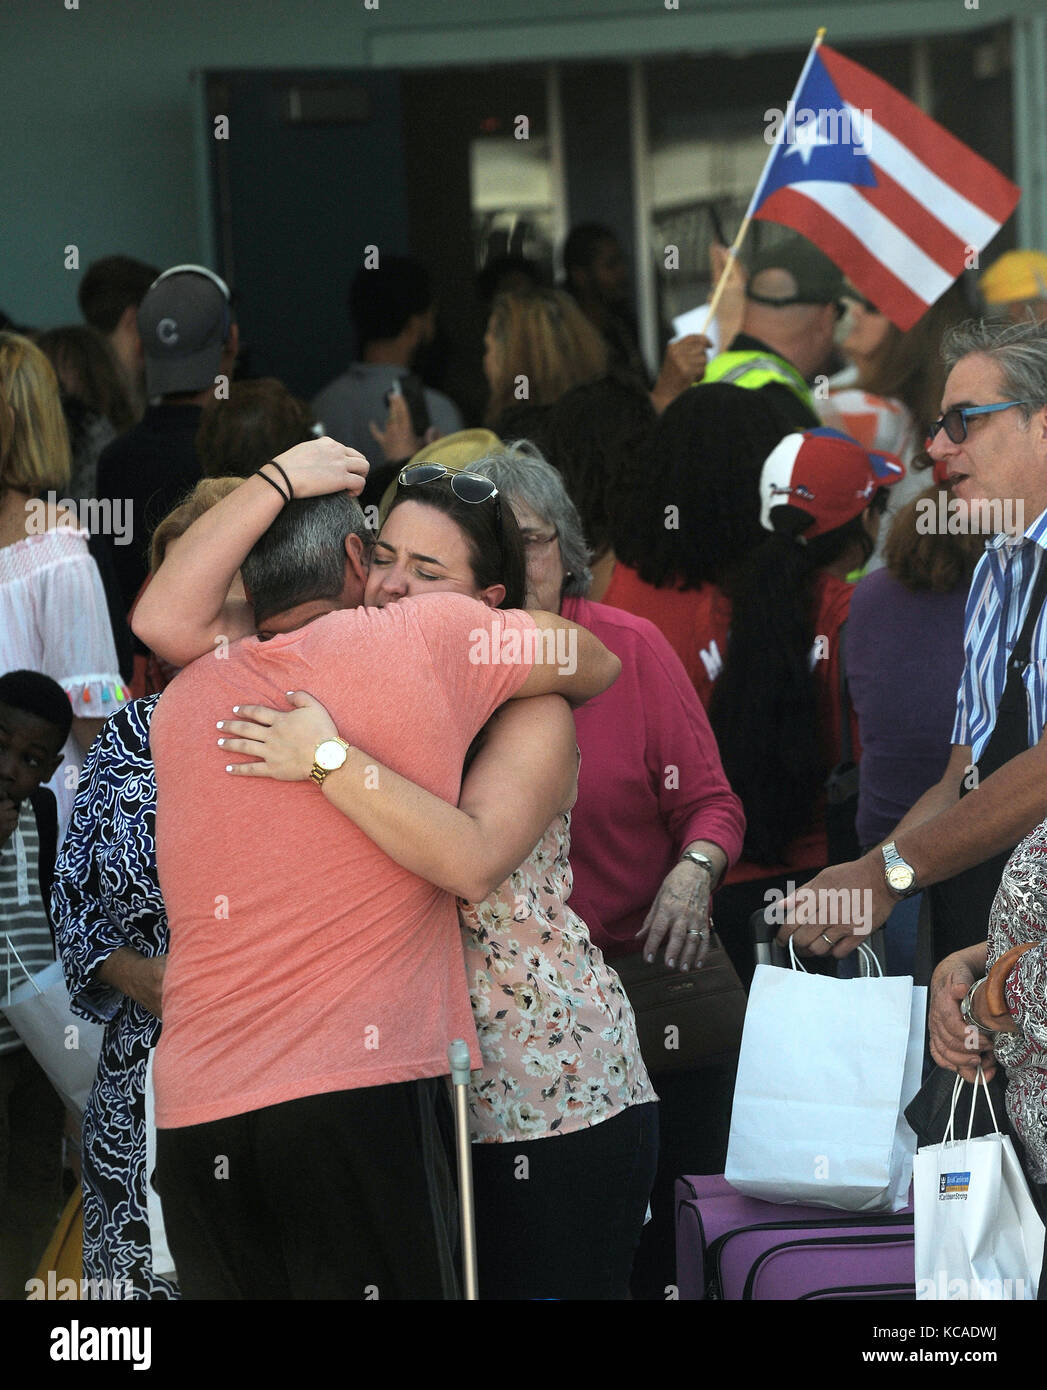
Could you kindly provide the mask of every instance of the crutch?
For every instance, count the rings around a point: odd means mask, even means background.
[[[464,1040],[456,1039],[449,1044],[448,1053],[453,1088],[461,1232],[464,1296],[467,1301],[478,1301],[475,1215],[473,1192],[470,1136],[468,1117],[468,1087],[471,1069],[468,1044]]]

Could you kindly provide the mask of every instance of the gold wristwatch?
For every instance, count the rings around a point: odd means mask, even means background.
[[[320,742],[315,748],[313,765],[309,776],[320,788],[328,774],[342,767],[346,760],[350,745],[337,736]]]

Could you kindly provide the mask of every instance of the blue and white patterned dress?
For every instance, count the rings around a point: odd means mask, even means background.
[[[128,703],[107,721],[93,746],[82,771],[68,832],[57,864],[52,902],[56,939],[74,1012],[106,1024],[97,1077],[83,1118],[82,1174],[84,1231],[84,1278],[101,1280],[137,1299],[177,1299],[177,1285],[153,1274],[146,1209],[144,1080],[149,1053],[160,1034],[160,1021],[120,991],[93,979],[99,967],[118,947],[129,947],[150,958],[168,953],[168,923],[157,879],[155,844],[156,785],[148,741],[149,724],[158,695]]]

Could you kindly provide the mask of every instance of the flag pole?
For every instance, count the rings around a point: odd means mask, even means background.
[[[747,232],[774,156],[772,147],[737,234],[730,248],[722,271],[717,282],[702,330],[704,334],[715,314],[730,274],[735,263],[738,251]],[[801,91],[816,53],[827,33],[824,26],[818,29],[793,93],[791,101],[794,105],[797,94]]]

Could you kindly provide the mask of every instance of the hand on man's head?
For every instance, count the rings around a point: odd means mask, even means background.
[[[289,477],[295,499],[332,494],[344,490],[357,497],[363,490],[370,465],[365,457],[357,451],[329,437],[325,436],[298,444],[274,458]]]

